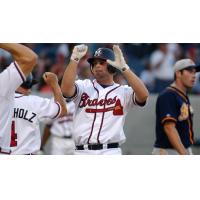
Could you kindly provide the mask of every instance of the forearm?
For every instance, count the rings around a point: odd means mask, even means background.
[[[36,64],[37,60],[37,56],[32,50],[25,46],[20,44],[12,43],[0,43],[0,48],[1,48],[7,51],[11,54],[13,58],[19,65],[25,75],[27,75],[31,72],[33,68]]]
[[[44,129],[44,131],[41,143],[41,148],[39,149],[43,150],[44,146],[45,146],[48,139],[49,139],[50,133],[50,128],[47,124]]]
[[[175,127],[170,127],[172,128],[165,128],[165,132],[171,144],[174,148],[175,149],[176,149],[178,153],[182,155],[186,155],[187,153],[187,152],[183,144],[182,143],[177,130]]]
[[[54,97],[54,100],[60,104],[61,108],[62,109],[60,114],[59,117],[64,117],[62,116],[66,115],[67,111],[66,104],[64,99],[60,88],[58,84],[57,84],[53,86],[52,89]]]
[[[65,95],[63,96],[69,97],[73,96],[75,91],[75,82],[77,73],[77,69],[78,63],[75,61],[71,60],[66,69],[64,73],[64,75],[62,81],[61,87],[62,93]]]
[[[130,86],[131,86],[135,93],[137,101],[141,102],[142,103],[146,101],[149,95],[149,93],[146,87],[143,82],[139,79],[135,73],[134,73],[129,69],[128,69],[123,72],[122,73],[128,82]]]

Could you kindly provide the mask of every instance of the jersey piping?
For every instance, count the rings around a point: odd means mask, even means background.
[[[14,62],[14,66],[15,66],[23,82],[25,82],[25,78],[26,79],[23,74],[20,68],[16,62]]]

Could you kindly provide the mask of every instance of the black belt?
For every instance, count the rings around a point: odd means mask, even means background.
[[[72,139],[72,136],[62,136],[52,135],[55,137],[67,139]]]
[[[70,139],[73,137],[71,136],[64,136],[61,138]]]
[[[10,154],[11,152],[11,150],[5,151],[0,148],[0,153],[3,154]]]
[[[76,150],[99,150],[106,149],[115,148],[119,148],[120,144],[119,146],[119,143],[112,143],[104,145],[102,144],[95,144],[81,145],[76,146]]]

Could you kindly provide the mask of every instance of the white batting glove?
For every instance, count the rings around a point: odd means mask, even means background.
[[[115,61],[112,61],[108,59],[107,62],[109,64],[121,71],[122,71],[122,72],[127,70],[128,68],[129,70],[129,66],[126,63],[121,50],[119,46],[120,45],[113,45],[113,49],[115,57]]]
[[[85,56],[87,52],[88,48],[88,46],[83,44],[79,45],[76,45],[73,50],[71,57],[71,60],[73,60],[77,62],[79,62],[81,58]]]

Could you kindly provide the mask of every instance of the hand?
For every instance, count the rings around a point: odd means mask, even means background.
[[[81,58],[85,56],[87,52],[88,48],[88,46],[83,44],[79,45],[76,45],[73,50],[71,57],[71,60],[73,60],[77,62],[79,62]]]
[[[58,85],[58,79],[56,75],[56,74],[50,72],[46,72],[43,74],[43,78],[47,85],[51,86],[52,87],[56,85],[57,83]]]
[[[120,70],[121,71],[127,71],[125,70],[129,69],[129,67],[126,63],[121,50],[118,45],[113,45],[113,49],[115,57],[115,61],[112,61],[108,59],[107,62],[107,63]]]

